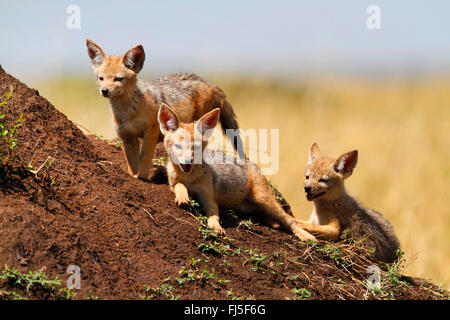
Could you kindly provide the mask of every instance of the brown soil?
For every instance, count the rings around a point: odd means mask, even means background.
[[[386,276],[383,285],[384,294],[372,295],[367,293],[365,282],[367,277],[366,268],[373,263],[361,247],[342,244],[332,247],[325,241],[315,245],[302,243],[286,232],[269,228],[259,223],[241,224],[248,217],[238,217],[224,211],[221,216],[228,238],[210,236],[206,240],[198,228],[202,225],[193,208],[179,208],[174,203],[174,198],[167,185],[163,167],[159,167],[159,173],[150,184],[127,175],[124,158],[120,149],[110,143],[84,134],[69,120],[37,92],[6,73],[0,68],[0,94],[14,88],[14,96],[2,109],[6,116],[4,122],[11,125],[21,113],[25,119],[17,134],[17,147],[13,150],[19,159],[10,161],[0,172],[0,264],[26,272],[43,268],[48,276],[67,280],[66,267],[77,264],[81,269],[81,290],[76,290],[75,299],[86,299],[93,296],[105,299],[140,299],[143,295],[161,299],[179,296],[180,299],[229,299],[236,297],[263,299],[289,299],[293,298],[328,299],[363,299],[367,298],[430,299],[448,298],[448,294],[431,285],[397,284]],[[44,295],[38,290],[30,291],[28,297],[24,290],[5,280],[0,280],[0,291],[14,290],[29,298],[54,298],[56,295]],[[49,156],[55,160],[36,175],[22,165],[30,163],[37,169]],[[159,145],[155,158],[165,154]],[[294,288],[308,290],[299,294],[292,292]],[[338,256],[326,248],[339,248]],[[145,290],[146,286],[160,290]],[[256,261],[262,256],[267,256],[260,262]],[[201,259],[193,264],[193,259]]]

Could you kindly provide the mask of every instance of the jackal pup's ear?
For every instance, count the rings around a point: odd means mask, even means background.
[[[138,45],[127,51],[123,57],[122,61],[125,67],[133,71],[138,74],[143,67],[145,59],[145,53],[142,45]]]
[[[158,121],[160,125],[160,129],[163,134],[165,136],[168,132],[172,132],[178,129],[180,122],[178,116],[175,111],[171,109],[168,105],[164,103],[160,105],[158,112]]]
[[[208,140],[211,136],[213,132],[213,130],[217,124],[219,119],[220,114],[220,110],[221,109],[217,108],[203,115],[199,120],[195,122],[195,129],[199,131],[203,136],[203,140]]]
[[[322,155],[317,144],[317,143],[314,142],[311,146],[307,164],[309,165],[314,161],[317,159],[322,157]]]
[[[349,177],[352,173],[357,163],[358,157],[358,152],[357,150],[353,150],[342,155],[334,162],[333,166],[335,171],[338,173],[342,174],[344,178],[345,178]]]
[[[86,43],[88,54],[91,60],[92,66],[96,67],[100,66],[105,61],[106,55],[103,51],[101,47],[91,40],[90,39],[86,39]]]

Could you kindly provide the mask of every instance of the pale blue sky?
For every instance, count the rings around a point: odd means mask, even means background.
[[[338,73],[342,72],[374,74],[379,73],[450,72],[450,1],[440,0],[384,0],[370,1],[362,0],[268,1],[246,0],[209,1],[205,0],[177,1],[84,1],[79,0],[63,1],[0,1],[0,63],[7,71],[24,79],[73,72],[87,75],[90,71],[84,41],[87,36],[100,44],[108,54],[122,54],[129,48],[139,43],[143,44],[148,58],[144,67],[145,72],[162,73],[178,71],[243,73],[304,74],[313,72]],[[381,30],[368,30],[366,26],[366,8],[373,3],[381,8]],[[72,3],[81,8],[81,30],[66,29],[67,8]]]

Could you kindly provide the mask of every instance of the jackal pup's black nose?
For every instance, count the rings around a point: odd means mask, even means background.
[[[109,89],[101,89],[101,92],[103,96],[107,96],[109,93]]]

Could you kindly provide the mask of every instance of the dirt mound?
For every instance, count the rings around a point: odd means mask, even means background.
[[[61,287],[65,287],[68,266],[75,265],[81,269],[81,289],[76,291],[75,299],[101,298],[128,299],[150,298],[161,299],[230,299],[235,298],[274,299],[309,298],[314,299],[359,299],[370,298],[435,299],[448,297],[446,293],[433,286],[419,286],[406,283],[393,267],[381,266],[381,289],[368,291],[366,287],[367,267],[374,264],[358,244],[302,243],[283,231],[273,230],[245,217],[239,217],[233,212],[224,212],[220,215],[228,237],[217,236],[202,224],[201,208],[195,204],[186,208],[177,208],[165,179],[163,166],[152,184],[128,176],[121,149],[111,143],[84,134],[35,90],[29,88],[0,69],[0,95],[13,89],[13,96],[2,108],[4,126],[12,125],[22,113],[24,121],[16,133],[17,145],[13,151],[18,159],[9,161],[0,172],[0,261],[10,272],[14,268],[24,273],[42,268],[48,278],[58,277],[63,280]],[[19,285],[6,276],[6,268],[0,276],[0,297],[14,297],[13,291],[27,298],[56,298],[54,293],[44,294],[44,284],[28,292],[23,284]],[[154,158],[160,158],[164,153],[160,145]]]

